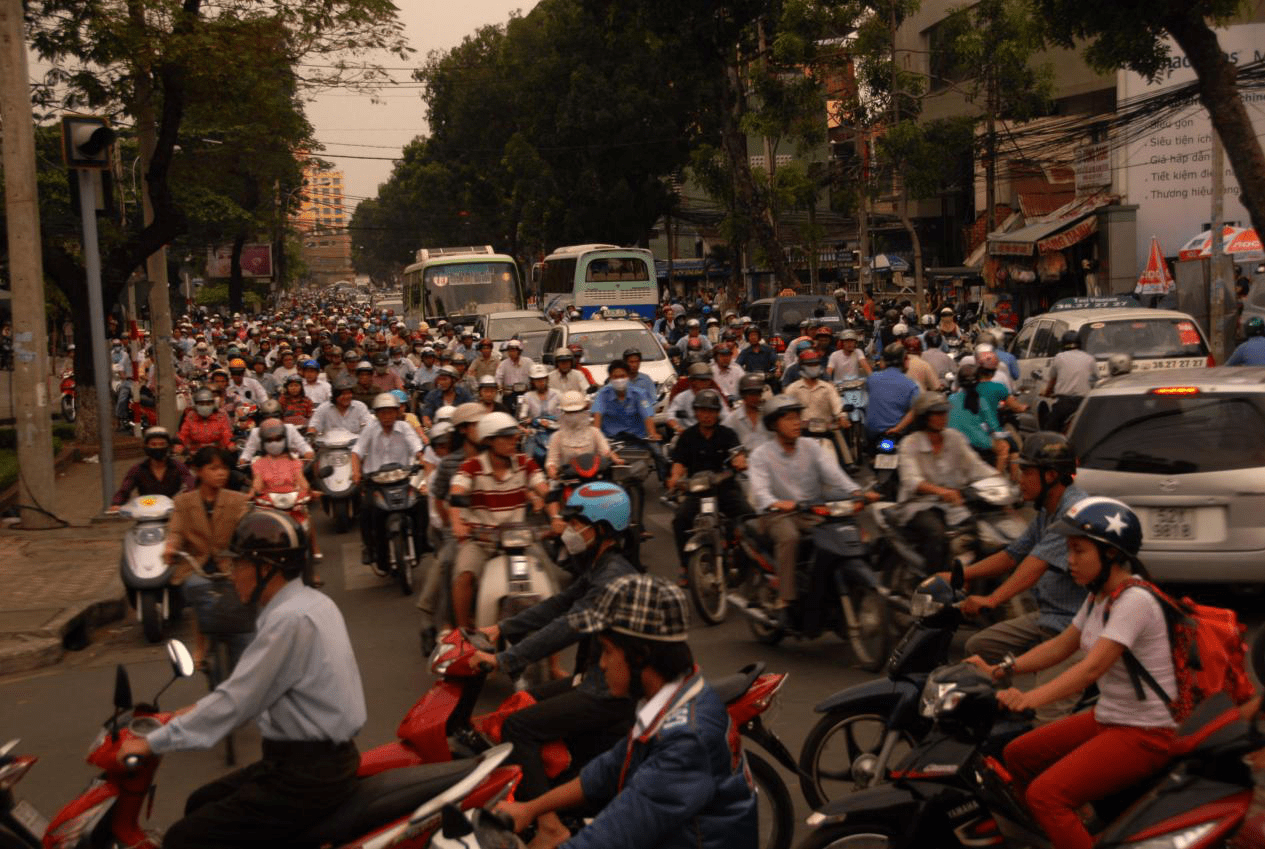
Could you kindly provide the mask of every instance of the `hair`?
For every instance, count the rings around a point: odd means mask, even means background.
[[[195,452],[188,464],[192,469],[201,469],[217,461],[221,462],[225,467],[231,470],[234,466],[234,458],[231,452],[217,445],[205,445]]]
[[[612,361],[608,365],[608,375],[616,369],[621,369],[626,372],[630,373],[631,369],[625,359],[617,359]]]
[[[979,414],[980,410],[980,397],[978,391],[978,386],[966,386],[962,388],[965,393],[964,402],[964,407],[973,414]]]
[[[625,634],[607,629],[602,635],[608,639],[623,652],[630,669],[635,671],[642,668],[651,668],[666,681],[671,681],[690,673],[694,666],[694,657],[687,641],[660,641]]]

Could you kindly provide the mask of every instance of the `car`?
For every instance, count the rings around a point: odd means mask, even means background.
[[[515,310],[488,313],[479,316],[475,324],[475,329],[482,337],[491,339],[500,347],[501,343],[516,337],[522,342],[524,356],[540,363],[546,338],[553,326],[539,311],[527,310]]]
[[[1265,488],[1260,485],[1265,476],[1265,367],[1221,367],[1138,371],[1104,380],[1089,393],[1074,419],[1068,436],[1079,460],[1076,484],[1090,494],[1118,498],[1133,507],[1142,523],[1144,538],[1140,559],[1158,582],[1191,584],[1258,584],[1265,579]]]
[[[616,319],[596,319],[570,322],[554,326],[546,339],[543,360],[546,364],[553,365],[553,352],[558,348],[577,343],[583,347],[584,353],[583,365],[588,369],[599,386],[606,381],[608,364],[613,360],[622,358],[624,350],[635,348],[642,353],[641,372],[651,378],[657,386],[670,388],[678,377],[663,346],[655,335],[641,321]]]
[[[1108,358],[1117,352],[1132,356],[1134,371],[1161,370],[1215,365],[1204,334],[1193,317],[1178,311],[1142,308],[1131,297],[1073,298],[1055,303],[1050,311],[1027,319],[1007,348],[1017,359],[1021,373],[1014,392],[1021,400],[1028,404],[1043,427],[1055,399],[1041,396],[1048,382],[1048,370],[1054,356],[1060,352],[1062,335],[1070,330],[1078,333],[1082,349],[1095,356],[1099,377],[1108,375]]]
[[[803,296],[795,295],[755,300],[749,305],[747,314],[759,328],[764,337],[773,341],[775,349],[780,352],[785,350],[785,345],[799,336],[800,323],[807,318],[813,318],[839,332],[847,327],[836,300],[832,296],[824,295]]]

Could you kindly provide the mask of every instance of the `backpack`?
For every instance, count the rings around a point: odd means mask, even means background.
[[[1244,638],[1246,630],[1232,610],[1199,604],[1187,597],[1177,601],[1148,581],[1134,577],[1126,581],[1107,598],[1104,622],[1114,601],[1124,590],[1135,586],[1146,590],[1159,601],[1167,626],[1178,693],[1170,696],[1128,649],[1122,657],[1139,700],[1145,700],[1144,684],[1159,698],[1180,726],[1202,701],[1223,691],[1237,704],[1242,704],[1254,696],[1254,689],[1245,667],[1246,649]]]

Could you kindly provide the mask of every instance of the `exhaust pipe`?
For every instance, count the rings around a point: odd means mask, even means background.
[[[761,607],[749,606],[748,598],[731,593],[727,595],[727,602],[733,606],[742,614],[755,621],[765,627],[772,628],[780,627],[778,622],[770,617]]]

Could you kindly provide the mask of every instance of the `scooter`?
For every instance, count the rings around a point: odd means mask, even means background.
[[[694,604],[700,615],[709,624],[718,624],[724,621],[728,607],[728,592],[738,586],[740,575],[736,563],[731,518],[719,513],[717,491],[720,485],[733,477],[733,471],[722,472],[702,471],[684,480],[684,496],[698,499],[698,511],[685,546],[685,575]]]
[[[48,822],[26,801],[14,801],[12,789],[38,759],[31,757],[10,758],[11,743],[0,756],[0,839],[6,847],[45,847],[49,849],[110,845],[157,849],[162,845],[154,832],[141,827],[141,814],[152,802],[160,756],[130,756],[120,763],[117,756],[123,742],[158,729],[175,716],[158,708],[157,699],[176,679],[194,674],[194,662],[187,648],[177,641],[168,641],[167,652],[175,674],[149,704],[133,705],[129,677],[121,665],[116,670],[113,711],[89,749],[87,760],[101,775]],[[327,816],[295,836],[295,844],[346,847],[425,847],[441,824],[440,813],[445,805],[456,804],[466,809],[492,805],[509,796],[522,775],[518,768],[501,766],[512,748],[506,745],[489,749],[476,758],[445,764],[418,765],[362,779],[348,797]]]
[[[135,522],[125,535],[120,560],[120,576],[147,641],[155,644],[162,639],[164,623],[172,618],[177,606],[170,584],[171,569],[164,557],[168,521],[174,509],[173,501],[165,495],[139,495],[118,510],[120,515]]]
[[[867,384],[864,378],[839,381],[835,384],[841,398],[844,413],[852,424],[847,430],[845,440],[852,455],[853,464],[859,466],[862,461],[866,441],[864,427],[868,398]]]
[[[61,396],[60,406],[63,420],[71,424],[75,421],[77,413],[77,392],[73,369],[68,369],[61,374],[60,388]]]
[[[336,532],[340,534],[348,530],[356,513],[359,493],[359,487],[352,477],[352,449],[357,437],[349,431],[339,428],[318,436],[316,440],[317,450],[315,465],[324,511],[333,518]]]
[[[887,501],[896,501],[899,488],[899,459],[897,439],[887,435],[880,435],[870,441],[870,449],[873,456],[874,483],[872,489]]]
[[[406,467],[396,463],[390,463],[365,476],[368,495],[376,512],[375,527],[376,550],[374,554],[374,569],[380,576],[394,576],[403,595],[411,595],[414,590],[414,572],[419,560],[416,544],[414,516],[421,494],[416,486],[417,467]]]

